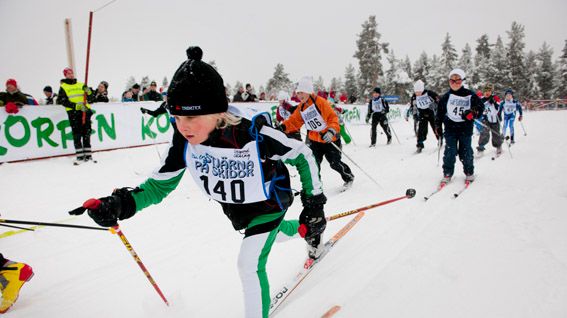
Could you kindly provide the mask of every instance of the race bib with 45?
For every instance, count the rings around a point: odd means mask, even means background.
[[[455,122],[463,122],[462,115],[465,110],[471,110],[471,95],[465,96],[464,97],[455,95],[454,94],[450,94],[447,104],[447,115],[449,119]]]

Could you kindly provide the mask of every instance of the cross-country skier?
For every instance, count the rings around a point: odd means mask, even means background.
[[[297,95],[301,102],[288,119],[284,121],[280,127],[286,134],[299,131],[304,124],[308,132],[308,137],[309,145],[319,165],[320,165],[324,156],[327,160],[332,168],[340,174],[343,181],[344,181],[343,190],[350,188],[354,180],[354,176],[349,166],[341,161],[341,147],[339,119],[329,102],[325,98],[318,96],[314,93],[312,81],[310,77],[303,77],[299,82],[296,91]]]
[[[175,119],[177,129],[174,133],[170,147],[161,167],[148,179],[136,188],[123,188],[115,190],[111,196],[101,198],[100,207],[88,209],[89,216],[101,226],[114,226],[120,220],[131,217],[147,206],[158,203],[177,187],[183,174],[187,169],[205,195],[218,202],[236,230],[245,230],[238,260],[238,267],[243,287],[245,306],[245,317],[268,317],[270,296],[266,264],[273,243],[293,236],[299,232],[307,240],[309,257],[317,258],[322,251],[321,237],[326,225],[323,208],[326,201],[319,175],[317,163],[311,151],[304,143],[287,137],[281,132],[271,127],[263,115],[254,116],[251,120],[238,116],[240,109],[228,107],[222,78],[213,67],[202,61],[202,51],[198,46],[187,49],[188,60],[182,63],[173,76],[168,92],[168,111]],[[284,220],[284,216],[293,200],[288,171],[284,163],[291,164],[298,169],[302,185],[301,198],[304,207],[298,220]]]
[[[278,94],[278,100],[279,104],[276,110],[276,124],[279,125],[289,118],[294,111],[297,107],[289,103],[290,97],[288,93],[284,91],[280,91]],[[297,132],[287,134],[288,136],[301,141],[301,134],[298,130]]]
[[[475,93],[463,87],[463,82],[465,79],[465,72],[461,69],[456,68],[449,73],[449,82],[450,90],[442,96],[438,105],[438,110],[436,118],[436,129],[439,136],[444,135],[445,141],[445,149],[443,159],[443,178],[440,183],[448,183],[453,176],[455,160],[457,153],[462,162],[467,183],[474,181],[474,157],[471,145],[473,130],[473,121],[478,114],[482,112],[484,106],[481,101]],[[443,126],[445,130],[443,135]]]
[[[484,107],[482,123],[490,129],[483,129],[480,136],[477,151],[481,153],[485,150],[485,146],[488,142],[492,133],[492,146],[496,148],[497,155],[500,155],[502,151],[501,147],[502,143],[502,136],[500,133],[500,128],[501,114],[499,111],[499,105],[500,99],[497,95],[493,95],[493,84],[486,84],[483,91],[483,96],[481,100],[484,105]]]
[[[372,92],[372,98],[369,102],[368,107],[368,112],[366,118],[367,123],[371,118],[371,142],[370,147],[375,147],[376,142],[377,130],[377,126],[379,122],[384,131],[387,137],[387,144],[390,144],[392,137],[388,123],[388,120],[386,115],[389,111],[389,106],[388,102],[384,100],[381,96],[381,91],[380,87],[375,87]]]
[[[0,253],[0,289],[2,297],[0,305],[0,314],[7,312],[16,301],[18,298],[20,290],[24,284],[32,278],[34,274],[32,268],[28,265],[24,263],[11,261],[7,259]]]
[[[504,123],[502,133],[503,136],[507,136],[506,135],[507,126],[510,130],[510,135],[511,143],[515,143],[514,134],[514,123],[517,111],[519,114],[518,120],[522,122],[523,116],[522,105],[514,98],[512,89],[507,89],[505,92],[505,99],[500,105],[500,112],[504,112]]]
[[[424,81],[419,80],[414,83],[414,93],[411,97],[410,102],[410,107],[414,107],[417,109],[419,122],[417,137],[417,153],[421,152],[424,147],[424,141],[426,140],[428,132],[428,123],[431,127],[432,131],[436,134],[435,129],[435,113],[437,110],[437,104],[439,101],[439,97],[437,93],[429,90],[425,90]],[[435,136],[438,140],[441,136]]]

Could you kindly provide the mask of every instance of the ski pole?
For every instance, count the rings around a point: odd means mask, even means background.
[[[156,291],[168,307],[169,303],[162,292],[157,284],[145,266],[142,262],[140,258],[134,250],[132,246],[126,238],[121,230],[118,225],[117,225],[110,228],[111,233],[118,235],[124,245],[132,256],[147,278]]]
[[[511,159],[513,159],[513,157],[511,151],[511,144],[509,140],[510,140],[510,137],[508,136],[506,136],[505,139],[508,146],[508,148]]]
[[[501,133],[497,131],[496,131],[483,123],[477,119],[475,119],[475,122],[482,126],[483,127],[490,130],[496,134],[502,137],[503,137],[502,133]]]
[[[108,229],[112,234],[117,234],[126,248],[132,256],[154,288],[159,295],[168,307],[169,303],[145,266],[121,230],[118,225],[114,225]],[[68,213],[75,213],[75,215],[79,215],[83,213],[88,209],[96,209],[101,205],[101,201],[97,199],[90,199],[85,201],[82,206]]]
[[[334,220],[350,215],[354,214],[371,209],[377,207],[389,204],[406,198],[410,199],[414,197],[416,193],[415,189],[407,189],[406,191],[406,195],[392,199],[369,205],[352,210],[336,214],[326,217],[327,221],[331,221]]]
[[[397,140],[400,145],[401,143],[394,129],[393,130],[393,125],[389,124],[390,129],[393,133]]]
[[[59,227],[63,227],[74,228],[83,229],[98,230],[107,231],[107,228],[86,226],[76,225],[65,224],[51,223],[40,222],[30,221],[14,220],[0,219],[0,223],[18,224],[31,225],[46,226]]]
[[[30,228],[21,227],[17,226],[2,224],[0,224],[0,226],[11,228],[20,229],[20,230],[35,231],[34,229]]]
[[[438,148],[437,155],[438,153],[437,160],[438,158],[437,162],[437,166],[439,166],[440,160],[440,155],[442,144],[442,140],[443,136],[440,136],[438,140]]]
[[[527,136],[527,133],[524,126],[522,121],[519,121],[521,127],[524,133],[524,136]]]
[[[329,143],[331,144],[343,155],[348,159],[358,168],[372,181],[379,187],[382,188],[382,186],[370,175],[363,169],[352,159],[343,151],[333,142]]]

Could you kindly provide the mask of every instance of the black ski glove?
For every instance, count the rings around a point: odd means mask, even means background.
[[[143,191],[139,188],[121,188],[114,190],[111,196],[105,197],[98,199],[89,199],[80,207],[69,212],[72,215],[81,215],[87,210],[89,215],[95,222],[101,226],[106,227],[117,226],[117,220],[123,220],[132,217],[136,211],[135,201],[131,193]]]
[[[301,195],[301,200],[304,207],[300,215],[299,220],[300,226],[298,232],[310,244],[322,234],[326,227],[326,221],[323,208],[327,199],[323,193],[313,196],[306,197],[308,196],[302,190]]]

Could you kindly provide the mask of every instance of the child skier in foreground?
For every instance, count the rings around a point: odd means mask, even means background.
[[[222,78],[210,65],[201,61],[203,51],[198,47],[191,47],[187,50],[188,60],[182,63],[174,75],[168,93],[168,110],[175,119],[176,127],[168,153],[161,167],[139,187],[116,189],[111,196],[100,199],[101,205],[97,208],[88,210],[89,216],[99,225],[107,227],[116,225],[117,221],[131,217],[137,212],[150,205],[158,203],[176,188],[185,170],[189,170],[196,183],[206,195],[219,203],[236,230],[245,230],[238,260],[238,268],[243,286],[246,317],[267,317],[271,300],[266,269],[267,258],[275,240],[284,240],[298,233],[308,241],[308,255],[313,258],[319,257],[322,248],[321,237],[326,225],[323,207],[327,199],[323,194],[318,167],[311,151],[305,144],[297,140],[288,138],[285,134],[269,126],[263,116],[255,116],[252,121],[237,116],[228,109]],[[304,207],[298,220],[291,221],[283,220],[285,213],[293,201],[289,175],[284,162],[293,165],[298,169],[302,185],[301,198]]]

